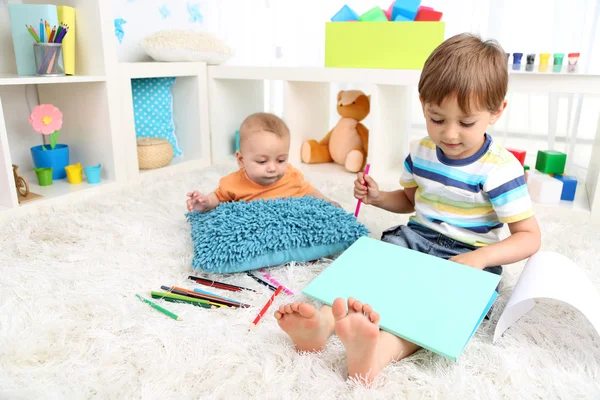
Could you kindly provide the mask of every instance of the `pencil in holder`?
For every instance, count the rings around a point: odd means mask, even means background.
[[[62,43],[33,43],[36,69],[36,76],[65,76],[62,49]]]

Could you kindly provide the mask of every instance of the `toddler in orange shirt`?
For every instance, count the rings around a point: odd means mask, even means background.
[[[306,181],[302,173],[288,163],[290,143],[290,132],[285,122],[275,115],[267,113],[255,113],[245,119],[240,128],[240,149],[236,154],[239,170],[221,179],[219,186],[215,191],[207,195],[201,193],[197,190],[188,193],[187,207],[188,211],[206,212],[215,208],[222,202],[309,196],[321,198],[339,206]]]

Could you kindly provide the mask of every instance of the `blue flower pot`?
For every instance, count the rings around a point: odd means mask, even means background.
[[[45,152],[41,146],[35,146],[30,148],[35,168],[53,168],[52,177],[54,180],[66,178],[66,172],[65,167],[69,165],[69,150],[68,145],[62,144],[57,144],[53,150],[47,144]]]

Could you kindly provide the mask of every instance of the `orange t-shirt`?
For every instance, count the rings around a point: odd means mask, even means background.
[[[220,202],[237,201],[248,201],[262,199],[270,199],[290,197],[300,197],[314,194],[315,190],[313,186],[305,180],[301,172],[288,164],[287,170],[283,177],[273,184],[266,186],[259,185],[249,179],[243,169],[241,169],[221,179],[219,186],[214,192]]]

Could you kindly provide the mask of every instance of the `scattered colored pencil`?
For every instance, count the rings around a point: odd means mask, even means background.
[[[256,326],[269,308],[273,302],[276,296],[282,291],[282,287],[280,285],[273,294],[269,300],[262,309],[252,323],[249,329],[247,330],[249,331]]]
[[[209,302],[209,304],[220,307],[227,307],[225,308],[233,307],[237,308],[242,305],[238,303],[234,303],[221,299],[217,299],[212,296],[202,295],[186,289],[173,286],[174,287],[163,286],[160,288],[174,294],[175,294],[191,298],[205,300]]]
[[[226,297],[218,295],[214,293],[202,290],[198,288],[193,288],[194,292],[198,292],[198,293],[207,295],[212,296],[217,298],[221,298],[229,301],[241,303],[239,301]]]
[[[274,286],[265,281],[264,281],[253,274],[250,272],[248,271],[245,273],[259,283],[263,284],[271,290],[274,291],[278,288]]]
[[[195,299],[188,297],[179,295],[172,293],[158,292],[152,291],[151,294],[152,298],[158,299],[162,299],[166,301],[175,302],[180,302],[190,304],[201,307],[206,308],[212,308],[212,307],[207,300]]]
[[[357,219],[359,213],[362,201],[359,199],[357,203],[357,204],[354,215]],[[365,169],[364,174],[365,176],[369,173],[370,165],[371,164],[367,163]],[[365,185],[368,186],[366,183],[366,179],[365,181]]]
[[[174,319],[179,321],[183,320],[180,317],[173,313],[169,311],[149,300],[144,298],[137,294],[136,293],[137,298],[141,300],[143,302],[150,305],[153,308]]]
[[[294,293],[290,290],[284,286],[282,285],[274,278],[269,274],[265,272],[261,268],[260,272],[262,272],[264,277],[272,283],[277,286],[282,286],[284,292],[289,295],[293,295]]]
[[[240,292],[238,291],[246,290],[254,292],[258,291],[251,289],[226,283],[211,280],[203,278],[191,276],[187,277],[197,283],[226,290]]]

